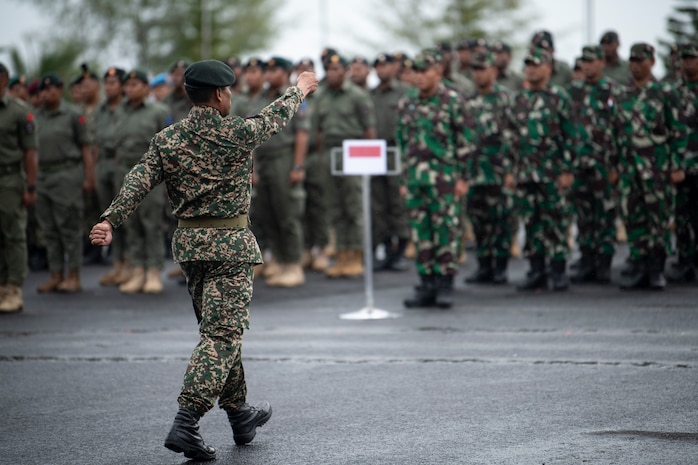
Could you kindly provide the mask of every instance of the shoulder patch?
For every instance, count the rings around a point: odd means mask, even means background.
[[[28,113],[26,122],[25,127],[25,132],[30,135],[34,133],[35,127],[34,121],[34,117],[32,113]]]
[[[80,115],[79,119],[78,120],[79,124],[84,125],[86,123],[86,119],[84,115]]]

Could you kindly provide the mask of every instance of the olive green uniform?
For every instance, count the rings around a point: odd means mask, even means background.
[[[44,108],[40,109],[37,114],[39,153],[39,165],[37,181],[37,197],[36,208],[37,218],[46,241],[49,270],[53,273],[63,273],[66,267],[70,270],[79,270],[81,266],[82,250],[83,186],[84,174],[82,152],[83,147],[91,144],[85,118],[79,110],[62,101],[57,109],[50,111]]]
[[[631,76],[628,62],[624,60],[619,59],[618,63],[614,64],[606,64],[603,70],[603,75],[612,79],[618,83],[624,85],[628,85],[631,81]]]

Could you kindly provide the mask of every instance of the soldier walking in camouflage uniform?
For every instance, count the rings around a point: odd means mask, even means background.
[[[698,45],[694,43],[683,45],[680,49],[681,63],[684,79],[678,88],[688,125],[688,136],[687,149],[684,160],[685,180],[677,185],[676,198],[676,241],[678,256],[678,261],[672,265],[667,273],[667,280],[674,282],[690,282],[696,280],[696,266],[698,266],[698,121]]]
[[[496,82],[497,71],[493,54],[489,52],[477,53],[473,56],[471,66],[473,79],[478,88],[478,95],[466,102],[466,109],[474,118],[479,141],[479,147],[472,161],[473,171],[467,198],[468,215],[473,225],[477,248],[478,270],[465,280],[469,283],[487,283],[502,284],[507,282],[506,272],[510,253],[512,233],[513,189],[515,185],[513,170],[513,160],[505,134],[507,127],[507,113],[512,101],[512,93]]]
[[[21,311],[23,304],[22,289],[27,273],[27,246],[26,241],[27,207],[36,201],[37,142],[34,119],[31,108],[23,102],[7,95],[8,71],[4,64],[0,63],[0,200],[0,267],[0,313],[5,313]]]
[[[215,400],[226,411],[236,444],[247,444],[254,438],[257,429],[271,417],[271,406],[265,402],[253,407],[246,404],[246,386],[241,356],[242,332],[249,327],[249,307],[252,291],[253,265],[261,262],[261,254],[254,236],[247,227],[251,187],[251,150],[281,131],[299,108],[305,96],[317,88],[317,79],[310,73],[301,74],[297,86],[289,87],[284,94],[256,116],[245,119],[238,117],[227,118],[231,102],[231,86],[236,79],[232,71],[224,62],[208,60],[191,64],[184,76],[187,93],[195,105],[187,118],[166,128],[154,137],[147,152],[126,176],[122,190],[102,216],[104,220],[93,227],[90,238],[95,244],[108,245],[114,229],[119,227],[154,187],[164,181],[167,185],[174,214],[180,222],[173,239],[173,255],[183,268],[199,325],[200,340],[191,357],[178,400],[179,410],[165,442],[166,447],[191,459],[210,460],[215,459],[215,449],[205,444],[199,433],[198,419],[214,406]]]
[[[569,89],[576,121],[580,126],[580,131],[588,135],[589,148],[575,159],[575,180],[572,191],[573,202],[577,216],[578,234],[577,240],[581,253],[581,258],[572,282],[590,282],[609,283],[612,259],[615,251],[615,224],[616,212],[613,186],[617,181],[617,167],[619,149],[617,143],[618,124],[616,103],[621,91],[618,84],[603,76],[604,60],[603,50],[598,46],[585,46],[582,51],[582,66],[586,81],[573,83]]]
[[[530,262],[530,270],[525,281],[519,286],[518,290],[533,290],[547,286],[546,258],[550,259],[553,290],[566,290],[570,284],[566,274],[566,262],[569,251],[567,232],[571,218],[568,196],[568,192],[573,180],[572,172],[577,134],[577,129],[574,125],[570,99],[564,89],[548,83],[552,69],[552,57],[546,49],[531,49],[525,60],[525,75],[531,87],[517,95],[512,106],[510,119],[513,125],[513,152],[517,158],[516,167],[520,215],[525,224],[526,236],[525,252]]]
[[[453,302],[453,282],[457,269],[459,221],[462,198],[467,194],[469,174],[469,158],[475,149],[473,123],[466,113],[462,97],[454,90],[446,88],[442,81],[441,54],[434,50],[426,50],[416,57],[413,63],[416,74],[417,88],[411,89],[399,102],[396,138],[403,160],[403,171],[401,193],[406,199],[413,239],[417,252],[417,269],[420,279],[414,296],[403,301],[406,307],[423,307],[435,304],[442,308],[449,308]]]
[[[37,114],[38,140],[40,148],[36,208],[37,218],[46,241],[51,278],[37,288],[37,292],[60,292],[73,293],[81,290],[80,273],[82,262],[82,245],[83,191],[92,191],[95,185],[94,158],[91,152],[91,143],[84,115],[62,100],[63,83],[57,75],[50,73],[41,77],[40,89],[43,106]],[[69,275],[64,279],[66,267]]]
[[[674,196],[671,184],[680,182],[684,179],[683,158],[686,150],[687,136],[685,124],[676,90],[667,84],[660,83],[653,79],[651,70],[654,64],[654,47],[645,43],[636,43],[630,49],[630,67],[633,83],[627,87],[617,103],[622,126],[621,134],[623,146],[619,164],[621,207],[626,226],[631,254],[631,267],[620,284],[623,289],[649,288],[659,290],[665,287],[664,269],[666,257],[670,249],[670,226],[674,203]]]

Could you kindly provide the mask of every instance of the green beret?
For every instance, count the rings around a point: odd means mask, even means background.
[[[122,81],[124,83],[130,79],[135,79],[139,80],[147,85],[149,84],[148,72],[141,68],[135,68],[123,76]]]
[[[631,46],[629,59],[634,60],[654,59],[654,48],[652,45],[645,43],[637,43]]]
[[[589,45],[582,48],[582,55],[581,59],[585,61],[593,61],[599,59],[604,59],[605,55],[603,50],[600,46],[594,45]]]
[[[191,88],[217,88],[230,86],[234,84],[236,80],[235,74],[227,64],[218,60],[206,60],[192,63],[186,70],[184,74],[184,85]]]
[[[18,76],[14,76],[9,80],[8,87],[8,88],[12,88],[14,86],[18,84],[25,86],[26,86],[27,82],[26,83],[27,80],[25,75],[16,75]]]
[[[266,67],[266,61],[265,63],[262,59],[255,57],[253,57],[248,59],[248,61],[244,64],[243,69],[247,69],[251,67],[258,67],[262,69],[263,71]]]
[[[266,68],[274,68],[278,67],[286,71],[291,71],[293,68],[293,63],[289,60],[282,57],[275,56],[268,60],[266,64]]]
[[[187,69],[189,65],[190,67],[191,61],[187,58],[181,58],[176,61],[170,66],[169,71],[171,74],[174,70],[179,69]]]
[[[54,86],[59,87],[63,85],[63,82],[58,75],[52,72],[50,72],[43,75],[40,80],[39,86],[39,90],[43,90],[49,87]]]

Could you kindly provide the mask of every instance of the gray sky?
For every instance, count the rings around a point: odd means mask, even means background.
[[[537,16],[529,31],[520,31],[518,36],[522,42],[528,40],[535,30],[548,29],[553,33],[557,58],[570,62],[578,55],[581,47],[587,43],[588,27],[586,14],[588,1],[593,5],[591,28],[592,42],[596,43],[601,34],[608,29],[614,29],[619,33],[621,41],[621,56],[627,57],[630,45],[635,42],[646,41],[656,46],[658,37],[666,38],[666,19],[680,0],[528,0],[528,11]],[[371,12],[382,4],[381,0],[287,0],[279,16],[287,19],[288,23],[282,35],[270,49],[269,54],[281,55],[296,60],[307,55],[316,59],[322,46],[331,45],[349,55],[359,53],[371,57],[382,51],[402,49],[410,53],[416,52],[401,45],[387,42],[384,50],[370,50],[356,40],[358,33],[380,40],[382,34],[370,19]],[[40,35],[42,30],[50,26],[50,19],[42,16],[34,7],[22,5],[17,0],[0,0],[0,47],[19,46],[30,60],[39,54],[23,45],[31,35]],[[130,67],[135,65],[126,57],[112,57],[112,64]],[[0,60],[9,65],[8,55],[0,50]],[[659,62],[654,72],[658,75],[663,75],[663,69]]]

